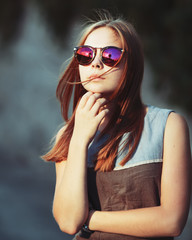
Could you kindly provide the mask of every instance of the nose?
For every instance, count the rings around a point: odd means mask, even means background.
[[[96,55],[94,59],[91,64],[92,64],[92,68],[97,68],[102,69],[103,68],[103,64],[101,60],[101,58],[100,49],[97,49]]]

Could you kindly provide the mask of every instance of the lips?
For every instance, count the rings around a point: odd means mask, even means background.
[[[99,79],[103,79],[105,78],[100,75],[102,74],[98,75],[100,74],[93,74],[89,76],[89,80]]]

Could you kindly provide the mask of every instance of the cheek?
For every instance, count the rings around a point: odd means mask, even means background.
[[[80,81],[82,77],[82,71],[80,67],[79,66],[79,71]]]
[[[79,71],[80,79],[81,81],[85,80],[86,76],[87,69],[86,71],[85,67],[80,65],[79,67]]]
[[[114,73],[113,77],[114,79],[114,83],[115,81],[116,85],[120,84],[121,81],[123,76],[123,72],[124,71],[120,70],[118,71],[115,73]]]

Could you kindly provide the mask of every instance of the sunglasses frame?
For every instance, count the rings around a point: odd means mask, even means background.
[[[95,57],[97,53],[97,49],[98,49],[102,50],[100,52],[100,58],[103,64],[109,67],[113,67],[117,65],[120,61],[122,58],[123,54],[125,51],[124,49],[114,46],[107,46],[103,48],[98,48],[92,47],[88,45],[80,45],[82,46],[75,47],[74,50],[74,56],[78,63],[79,64],[85,66],[87,66],[91,64],[95,58]],[[103,52],[107,49],[109,49],[110,48],[116,49],[120,50],[121,54],[121,55],[117,62],[112,66],[110,66],[103,62]],[[77,58],[77,52],[80,48],[84,48],[82,47],[89,48],[93,51],[93,56],[89,62],[85,64],[80,63]]]

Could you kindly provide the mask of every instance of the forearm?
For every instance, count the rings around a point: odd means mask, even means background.
[[[182,231],[185,225],[189,211],[191,186],[191,158],[188,129],[185,121],[180,116],[173,114],[171,114],[168,119],[164,136],[164,142],[163,165],[161,179],[161,194],[160,199],[161,205],[156,207],[143,208],[125,211],[103,212],[96,211],[90,218],[89,227],[92,230],[107,232],[124,234],[141,237],[178,236]]]
[[[181,230],[178,226],[178,223],[173,213],[167,211],[161,206],[156,207],[145,208],[123,211],[111,211],[107,212],[107,211],[100,212],[98,211],[94,212],[90,218],[89,227],[91,230],[98,231],[128,235],[140,237],[146,237],[175,236],[179,235]]]
[[[87,173],[87,152],[88,146],[91,141],[94,137],[101,122],[105,117],[109,110],[105,108],[103,110],[102,107],[106,102],[106,98],[101,98],[101,93],[86,92],[80,100],[76,110],[75,116],[75,120],[72,137],[70,143],[67,160],[65,164],[62,164],[63,168],[58,166],[56,170],[57,174],[56,179],[56,185],[54,201],[53,208],[53,213],[57,222],[58,222],[60,227],[63,231],[68,233],[73,234],[81,227],[87,218],[88,214]]]
[[[87,149],[87,145],[80,141],[74,137],[72,137],[69,148],[68,158],[66,164],[61,180],[56,187],[53,206],[53,212],[56,220],[62,229],[62,230],[69,229],[77,229],[83,224],[86,219],[88,215],[88,208],[87,185],[86,165]]]

